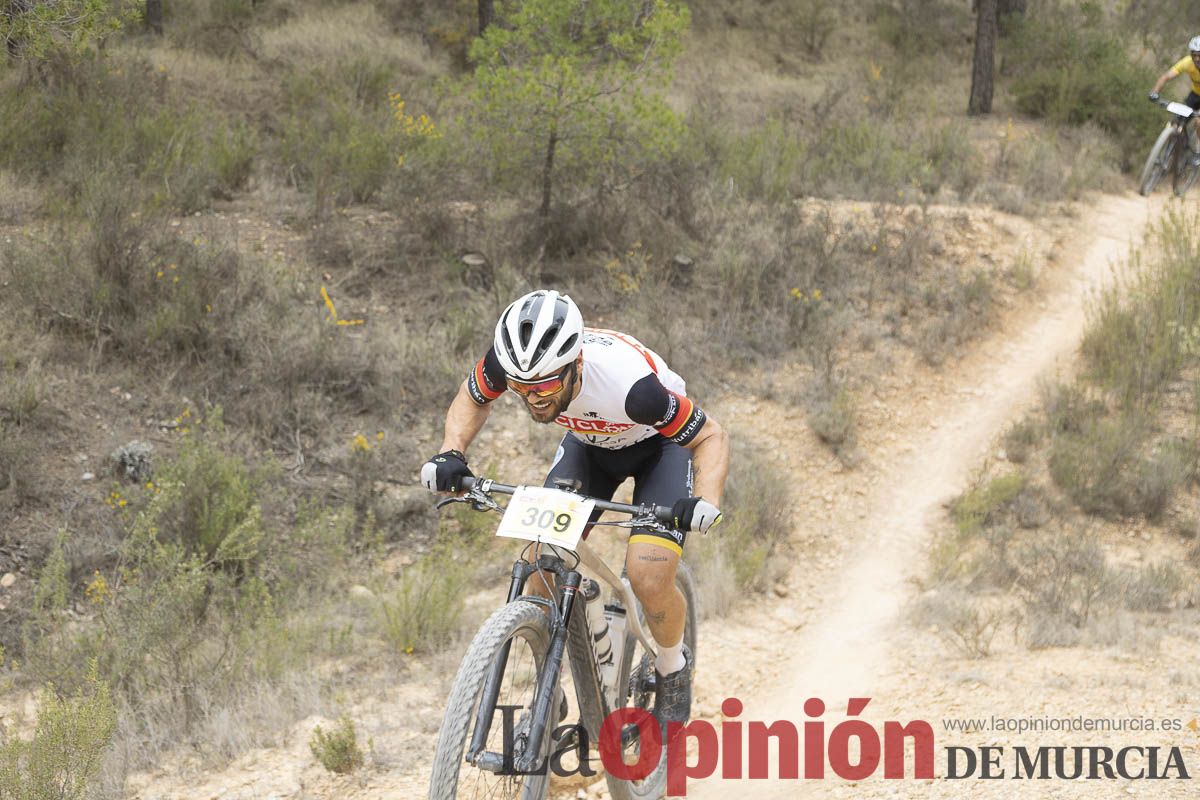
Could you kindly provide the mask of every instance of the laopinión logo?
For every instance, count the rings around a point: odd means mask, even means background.
[[[598,748],[602,768],[620,780],[642,780],[658,766],[665,750],[668,794],[686,797],[688,781],[718,775],[722,780],[825,779],[831,775],[849,781],[860,781],[882,773],[883,779],[935,779],[936,744],[933,727],[925,720],[886,721],[878,728],[860,717],[871,698],[849,698],[846,707],[847,718],[826,730],[824,701],[810,697],[802,707],[807,718],[800,725],[783,719],[771,723],[739,720],[744,708],[738,698],[726,698],[721,707],[724,720],[717,725],[704,720],[669,724],[665,748],[657,721],[646,709],[622,708],[611,713],[600,728]],[[945,746],[943,775],[948,779],[1192,779],[1179,747],[1150,745],[1106,746],[986,746],[978,747]],[[581,724],[559,726],[552,733],[552,754],[530,774],[595,776],[587,730]],[[515,706],[497,706],[503,716],[506,774],[512,774]],[[637,727],[641,745],[636,764],[624,762],[621,733],[630,726]],[[1181,731],[1184,727],[1179,720],[1164,720],[1161,731]],[[1129,725],[1116,730],[1145,731],[1152,727]],[[1102,730],[1083,726],[1077,730]],[[572,754],[575,765],[566,763]],[[689,762],[689,747],[695,751]]]

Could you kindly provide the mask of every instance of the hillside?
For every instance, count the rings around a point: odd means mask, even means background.
[[[519,157],[526,148],[473,93],[474,5],[193,2],[169,8],[161,37],[133,22],[74,53],[28,49],[0,75],[0,304],[0,506],[7,517],[0,548],[5,746],[28,767],[19,745],[57,707],[77,751],[97,757],[86,791],[109,797],[419,797],[448,684],[470,634],[501,593],[511,553],[469,512],[436,516],[415,472],[440,441],[444,405],[489,340],[495,314],[521,291],[547,284],[570,290],[591,323],[630,331],[666,357],[735,439],[725,533],[688,551],[701,579],[704,620],[698,716],[713,719],[725,695],[765,704],[810,691],[779,665],[780,652],[795,652],[797,675],[860,674],[863,686],[902,716],[948,714],[964,702],[939,674],[977,674],[937,632],[952,624],[919,603],[905,626],[859,651],[861,671],[845,673],[843,626],[887,630],[911,598],[960,597],[924,556],[954,521],[929,519],[952,494],[997,472],[994,438],[1031,405],[1050,364],[1071,374],[1086,299],[1162,206],[1129,199],[1127,175],[1160,122],[1151,109],[1106,102],[1081,119],[1035,102],[1053,64],[1044,36],[1103,50],[1106,75],[1124,87],[1154,73],[1142,45],[1113,50],[1114,32],[1137,21],[1112,10],[1070,26],[1058,6],[1005,33],[994,114],[965,117],[974,22],[967,3],[724,3],[692,10],[671,69],[659,75],[663,102],[599,157],[563,149],[552,197]],[[472,466],[512,481],[538,481],[559,434],[531,423],[507,397],[471,451]],[[1080,657],[1149,674],[1159,662],[1098,653],[1111,639],[1068,637],[1034,652],[1015,637],[986,664],[1008,677],[1029,668],[1067,673]],[[1180,551],[1177,517],[1127,509],[1104,523],[1150,532],[1145,548],[1107,529],[1099,541],[1137,563]],[[315,724],[328,731],[342,718],[355,725],[367,763],[348,777],[325,772],[308,747]],[[895,541],[910,557],[861,559],[897,507],[912,508]],[[882,675],[893,658],[947,700],[928,703]],[[986,704],[1015,702],[1040,685],[988,675]],[[832,590],[858,565],[874,593],[851,603]],[[1158,612],[1182,626],[1190,565]],[[1192,471],[1185,470],[1168,503],[1191,503]],[[1064,519],[1077,512],[1069,489],[1046,512]],[[1187,659],[1194,643],[1182,634],[1162,646]],[[557,790],[602,794],[592,781]],[[1101,694],[1078,699],[1103,712]],[[1135,631],[1158,623],[1129,616]]]

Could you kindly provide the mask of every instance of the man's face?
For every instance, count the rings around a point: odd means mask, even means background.
[[[533,379],[527,382],[511,380],[507,381],[509,389],[521,396],[527,410],[534,421],[545,424],[553,422],[567,408],[572,398],[576,372],[576,366],[573,362],[557,374]]]
[[[1196,66],[1200,67],[1200,52],[1192,52],[1190,54],[1192,61]]]

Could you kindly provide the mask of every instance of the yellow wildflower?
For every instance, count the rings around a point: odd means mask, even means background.
[[[351,443],[350,448],[353,452],[366,452],[370,450],[371,446],[366,437],[360,433],[355,435]]]

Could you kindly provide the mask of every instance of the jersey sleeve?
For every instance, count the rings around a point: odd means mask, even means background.
[[[705,412],[685,396],[666,389],[655,374],[649,374],[637,381],[631,388],[625,402],[626,415],[635,422],[653,427],[663,436],[678,444],[685,446],[693,441],[705,423],[706,417]]]
[[[1176,75],[1182,74],[1189,66],[1192,62],[1190,55],[1183,58],[1173,65],[1170,71]]]
[[[478,405],[485,405],[501,396],[507,388],[506,376],[493,347],[478,361],[467,380],[467,386],[471,399]]]

